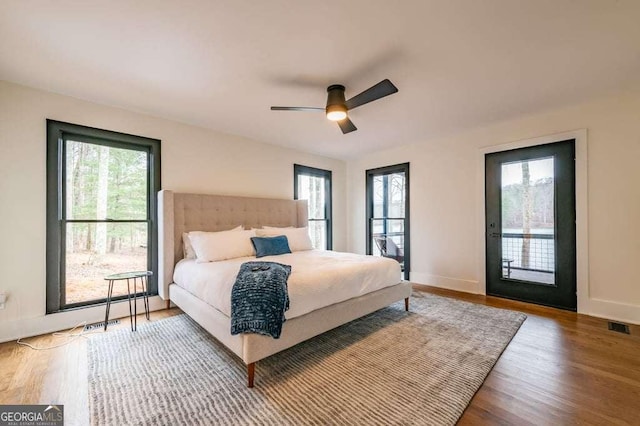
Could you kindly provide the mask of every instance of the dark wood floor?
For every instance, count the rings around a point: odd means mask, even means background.
[[[640,424],[640,326],[631,326],[631,336],[608,331],[606,320],[524,303],[421,286],[417,290],[491,306],[525,312],[528,317],[489,375],[460,420],[460,425],[497,424],[527,425],[606,424]],[[67,425],[87,424],[89,416],[87,395],[86,346],[85,339],[81,338],[66,346],[48,351],[34,351],[11,342],[0,344],[0,404],[64,403]],[[49,345],[58,340],[48,335],[27,340],[38,345]],[[152,321],[179,313],[178,309],[152,312]],[[118,327],[129,327],[127,318]]]

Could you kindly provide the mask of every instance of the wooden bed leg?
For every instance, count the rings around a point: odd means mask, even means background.
[[[167,299],[166,302],[166,309],[170,309],[171,302],[170,299]]]
[[[254,386],[255,366],[255,362],[254,362],[247,365],[248,381],[247,385],[249,388],[253,388]]]
[[[409,311],[409,297],[408,297],[404,299],[405,301],[405,311]]]

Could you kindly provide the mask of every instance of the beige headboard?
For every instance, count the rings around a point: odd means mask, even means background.
[[[159,249],[158,293],[166,301],[169,297],[168,287],[172,283],[175,264],[183,257],[182,233],[193,231],[216,231],[227,230],[242,224],[246,229],[259,228],[265,225],[282,227],[289,226],[300,227],[307,226],[308,213],[306,200],[273,199],[197,194],[175,193],[169,190],[163,190],[158,193]]]

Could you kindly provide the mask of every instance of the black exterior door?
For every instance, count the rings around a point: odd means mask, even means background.
[[[530,302],[575,311],[577,306],[576,287],[575,170],[575,140],[569,140],[560,142],[489,154],[485,156],[486,236],[486,268],[487,294]]]

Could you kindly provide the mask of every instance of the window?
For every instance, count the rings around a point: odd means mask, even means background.
[[[156,194],[160,187],[160,140],[146,138],[55,121],[47,120],[47,313],[105,302],[106,294],[104,276],[114,273],[141,270],[151,270],[155,274],[148,280],[151,294],[157,293],[157,207]],[[114,288],[114,299],[126,297],[126,287]]]
[[[332,250],[332,225],[331,192],[331,171],[294,164],[294,199],[308,200],[309,206],[309,232],[314,248]]]
[[[367,234],[367,254],[392,258],[400,263],[405,279],[409,280],[410,264],[409,187],[409,163],[405,163],[366,171]]]

